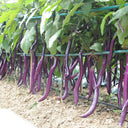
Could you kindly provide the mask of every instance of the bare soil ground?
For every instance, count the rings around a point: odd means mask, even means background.
[[[119,126],[120,114],[117,109],[112,107],[100,104],[98,104],[96,109],[94,113],[90,116],[86,118],[81,118],[78,116],[86,112],[89,108],[91,104],[91,101],[88,101],[84,99],[79,99],[79,103],[77,107],[75,106],[74,105],[74,97],[70,95],[66,100],[62,103],[57,100],[53,99],[55,98],[53,97],[57,95],[57,92],[52,90],[49,95],[47,99],[43,101],[38,103],[38,99],[40,99],[42,95],[41,94],[37,94],[33,95],[32,94],[28,94],[28,89],[23,87],[23,86],[19,87],[18,88],[16,84],[17,83],[4,80],[5,81],[1,80],[3,81],[0,81],[0,108],[5,108],[9,109],[13,111],[17,114],[29,121],[33,124],[38,128],[120,128]],[[128,128],[128,114],[127,116],[122,128]],[[115,109],[118,112],[114,112]]]

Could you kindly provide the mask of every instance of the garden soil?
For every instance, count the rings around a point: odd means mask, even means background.
[[[98,104],[96,109],[94,113],[90,116],[86,118],[80,118],[79,115],[84,114],[89,108],[91,104],[91,101],[88,101],[84,99],[79,99],[79,102],[77,108],[74,104],[74,97],[71,95],[67,97],[67,99],[62,102],[56,100],[55,96],[57,96],[57,90],[55,91],[51,90],[51,91],[47,99],[41,102],[37,101],[42,97],[42,93],[36,94],[28,94],[29,91],[30,90],[22,86],[21,87],[17,87],[16,83],[11,81],[3,80],[1,81],[0,82],[0,108],[6,108],[11,110],[25,119],[32,123],[37,128],[120,128],[119,123],[120,118],[120,114],[117,109],[112,107],[100,104]],[[127,116],[123,125],[122,128],[128,128],[128,113]],[[117,112],[113,111],[116,110]]]

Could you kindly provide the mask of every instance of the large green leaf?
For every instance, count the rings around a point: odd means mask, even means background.
[[[83,5],[85,3],[80,3],[74,6],[74,7],[69,13],[66,17],[63,23],[62,27],[64,27],[68,22],[69,24],[69,22],[71,18],[71,16],[73,16],[77,9]]]
[[[22,49],[24,53],[28,54],[28,52],[35,38],[35,36],[36,32],[34,27],[30,28],[32,29],[26,31],[24,37],[21,42],[21,49]]]
[[[45,10],[47,10],[47,8],[43,11],[42,15],[40,27],[40,31],[41,35],[44,33],[47,21],[51,16],[52,14],[51,10],[50,12]]]
[[[115,20],[118,19],[119,19],[128,13],[128,6],[126,6],[118,10],[114,13],[113,12],[113,16],[109,23],[110,23]]]
[[[57,39],[59,36],[62,30],[61,29],[59,30],[53,35],[52,36],[49,40],[48,45],[47,43],[47,47],[51,53],[51,54],[55,55],[57,50]]]

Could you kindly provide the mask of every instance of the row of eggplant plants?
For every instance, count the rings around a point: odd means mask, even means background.
[[[23,85],[27,86],[27,80],[29,79],[31,80],[30,85],[30,89],[29,93],[35,94],[36,93],[40,91],[41,91],[41,81],[42,77],[43,77],[47,78],[46,91],[45,91],[43,96],[38,100],[40,102],[46,99],[49,94],[51,86],[52,86],[53,78],[56,74],[63,71],[64,75],[63,77],[64,81],[64,92],[63,97],[62,95],[62,100],[66,99],[70,90],[74,91],[74,95],[75,105],[77,106],[78,102],[79,90],[83,77],[85,77],[87,80],[89,88],[89,93],[88,98],[89,100],[93,93],[93,99],[92,104],[90,108],[85,114],[79,116],[83,118],[87,117],[93,113],[96,107],[98,102],[99,92],[99,88],[101,87],[101,83],[106,80],[106,84],[107,92],[110,96],[111,92],[111,89],[113,85],[115,85],[118,77],[117,73],[118,69],[120,72],[118,84],[118,91],[117,95],[118,99],[118,104],[122,109],[120,121],[120,125],[122,125],[125,119],[127,111],[128,101],[128,54],[124,54],[126,57],[126,62],[123,60],[125,60],[122,56],[122,55],[117,54],[113,54],[114,44],[116,38],[115,37],[116,32],[113,37],[109,42],[109,44],[108,45],[105,41],[104,44],[104,49],[105,51],[109,51],[111,52],[107,55],[108,54],[102,55],[98,55],[98,56],[91,54],[83,56],[83,51],[81,50],[79,51],[79,55],[71,58],[70,55],[72,44],[73,37],[71,36],[68,43],[65,54],[65,57],[54,56],[50,57],[46,57],[45,55],[47,50],[46,45],[46,44],[43,40],[42,55],[39,59],[36,55],[35,48],[35,44],[36,46],[38,39],[37,24],[36,22],[35,28],[36,32],[36,36],[35,41],[31,47],[30,51],[32,56],[32,62],[30,67],[30,63],[31,61],[29,56],[26,56],[25,52],[22,56],[17,54],[18,49],[23,35],[23,31],[21,31],[19,42],[18,42],[13,54],[9,55],[3,50],[1,54],[0,55],[0,80],[1,80],[7,75],[11,75],[13,71],[18,65],[20,73],[19,78],[17,84],[19,86]],[[75,70],[76,66],[79,66],[79,71],[74,73],[74,68]],[[123,102],[122,104],[121,99],[122,95],[121,94],[123,90]],[[97,68],[97,63],[101,63],[100,69],[99,66]],[[116,68],[113,72],[112,69],[111,71],[112,67]],[[71,88],[73,89],[69,90],[69,86],[73,87]],[[61,98],[60,96],[58,96],[58,100],[60,100]],[[112,81],[115,84],[112,85]],[[24,25],[23,28],[24,30]],[[71,84],[68,83],[70,82]]]

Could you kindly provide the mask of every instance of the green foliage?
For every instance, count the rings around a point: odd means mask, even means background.
[[[118,10],[114,13],[113,12],[113,16],[109,23],[111,23],[113,21],[121,18],[128,13],[128,6],[126,6]]]
[[[55,55],[57,51],[57,39],[61,33],[62,30],[60,30],[62,29],[58,30],[55,34],[51,36],[47,44],[47,47],[51,53],[51,54]]]
[[[120,20],[115,23],[115,27],[117,28],[117,34],[119,41],[120,44],[123,44],[125,40],[126,37],[128,37],[128,25],[127,20],[128,22],[128,18],[125,14]],[[120,24],[124,31],[123,33],[119,26],[119,24]]]
[[[68,22],[69,24],[69,22],[71,18],[75,13],[76,10],[84,4],[85,3],[80,3],[74,6],[74,7],[69,13],[66,17],[63,23],[62,27],[64,28],[64,27]]]
[[[34,27],[30,28],[32,29],[26,31],[24,37],[21,42],[21,49],[22,49],[24,53],[28,54],[30,48],[35,38],[35,34],[36,32]]]

